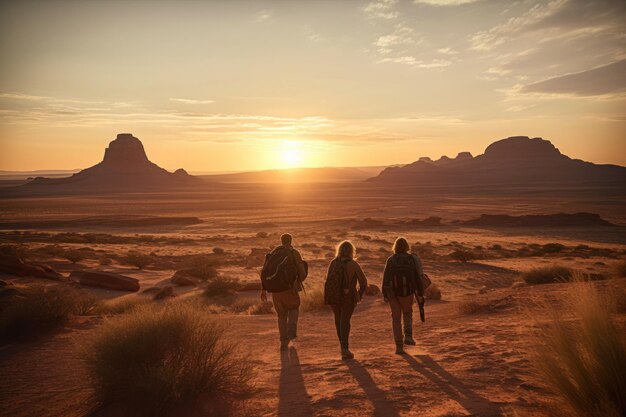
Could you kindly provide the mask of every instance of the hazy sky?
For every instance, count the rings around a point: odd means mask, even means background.
[[[101,160],[106,145],[120,132],[131,132],[142,140],[151,160],[168,169],[183,167],[191,171],[247,170],[294,165],[315,166],[354,166],[408,163],[422,156],[438,157],[468,150],[477,155],[492,141],[514,135],[539,136],[551,140],[564,154],[596,162],[626,164],[626,1],[555,0],[551,1],[456,0],[302,1],[21,1],[0,2],[0,169],[12,170],[84,168]]]

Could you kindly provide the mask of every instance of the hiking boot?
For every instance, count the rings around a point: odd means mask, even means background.
[[[406,337],[405,335],[404,344],[407,345],[414,346],[416,345],[416,341],[411,337],[413,336],[408,335]]]
[[[342,348],[341,351],[341,355],[342,359],[352,359],[354,358],[354,354],[347,348]]]
[[[404,348],[403,350],[403,345],[396,345],[396,347],[395,354],[400,355],[404,355],[405,353]]]

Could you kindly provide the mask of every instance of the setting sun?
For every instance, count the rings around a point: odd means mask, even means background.
[[[283,166],[288,167],[296,167],[301,166],[303,158],[302,150],[298,142],[292,141],[284,141],[282,145],[283,147],[281,154],[281,161]]]

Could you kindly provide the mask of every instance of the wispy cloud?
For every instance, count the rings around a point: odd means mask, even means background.
[[[414,3],[419,4],[425,4],[433,6],[457,6],[476,2],[477,0],[414,0]]]
[[[187,98],[170,98],[169,100],[173,102],[175,102],[187,104],[210,104],[214,103],[214,100],[191,99]]]
[[[267,10],[262,10],[255,14],[254,20],[255,22],[260,23],[271,21],[271,20],[273,16],[272,12],[271,12]]]
[[[378,1],[370,2],[365,6],[363,10],[368,18],[386,19],[387,20],[391,19],[395,19],[400,15],[394,8],[398,1],[399,0],[380,0]]]
[[[386,57],[381,59],[376,62],[381,63],[392,63],[408,65],[416,68],[431,69],[444,68],[449,66],[453,63],[448,60],[436,59],[428,61],[421,60],[417,59],[413,56],[401,56],[397,57]]]

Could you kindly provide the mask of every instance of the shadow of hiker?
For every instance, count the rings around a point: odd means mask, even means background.
[[[305,386],[297,351],[294,347],[290,347],[288,351],[281,352],[281,368],[278,393],[278,411],[276,415],[286,417],[309,416],[313,416],[313,411],[310,401],[310,397]]]
[[[449,373],[428,355],[417,355],[414,357],[408,354],[402,356],[414,370],[422,374],[436,385],[453,400],[463,407],[468,412],[472,415],[488,417],[489,416],[503,416],[502,412],[499,406],[469,389],[463,382]]]
[[[372,404],[374,408],[374,413],[372,414],[376,417],[399,417],[400,415],[397,410],[393,405],[386,397],[385,392],[378,387],[365,367],[357,360],[349,360],[345,362],[349,371],[365,393],[368,399]]]

